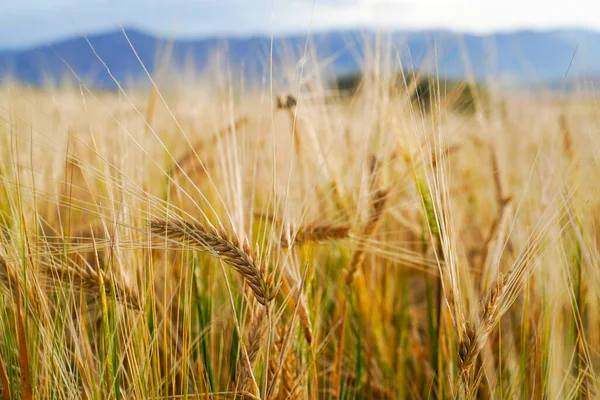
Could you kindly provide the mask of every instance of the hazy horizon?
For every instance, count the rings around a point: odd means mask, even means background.
[[[127,25],[117,25],[104,29],[68,34],[61,36],[51,37],[24,44],[3,46],[0,40],[0,51],[25,51],[47,45],[51,45],[85,37],[94,37],[113,34],[123,30],[129,34],[133,32],[161,39],[193,42],[208,39],[243,39],[264,38],[272,36],[276,38],[288,38],[327,33],[338,33],[362,31],[367,32],[400,33],[438,32],[469,36],[476,36],[484,38],[499,35],[506,35],[531,32],[540,33],[565,32],[595,32],[600,33],[600,28],[572,27],[524,28],[512,28],[500,29],[488,32],[474,32],[442,27],[418,28],[382,28],[367,26],[341,27],[330,27],[316,28],[309,31],[290,31],[275,33],[256,31],[244,33],[233,33],[222,32],[199,34],[176,34],[159,32],[147,28],[131,24]]]

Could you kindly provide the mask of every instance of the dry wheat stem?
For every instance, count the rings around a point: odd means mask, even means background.
[[[225,230],[218,230],[211,226],[207,228],[199,223],[180,220],[153,220],[150,225],[153,235],[161,236],[173,241],[188,245],[201,251],[206,252],[221,259],[232,268],[243,276],[257,299],[262,305],[267,306],[276,295],[276,291],[266,279],[264,269],[258,260],[258,254],[251,251],[246,238],[241,241],[235,236],[229,237]]]

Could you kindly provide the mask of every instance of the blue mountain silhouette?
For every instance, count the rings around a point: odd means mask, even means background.
[[[268,76],[270,69],[271,38],[267,36],[208,38],[189,40],[161,38],[133,29],[125,29],[127,38],[121,30],[86,37],[79,37],[26,49],[4,51],[0,50],[0,78],[10,77],[27,84],[37,85],[66,78],[72,79],[76,76],[87,84],[108,88],[115,87],[115,80],[122,84],[147,81],[140,59],[150,73],[154,73],[167,49],[171,66],[193,65],[194,70],[200,71],[208,67],[218,53],[232,70],[240,70],[256,78]],[[600,32],[587,30],[520,31],[482,35],[463,34],[440,30],[395,32],[381,38],[385,55],[390,57],[394,65],[429,72],[435,71],[447,77],[462,78],[470,74],[478,80],[505,78],[514,82],[526,84],[561,81],[569,69],[569,77],[600,76]],[[320,61],[325,74],[340,74],[368,67],[369,53],[377,41],[374,31],[349,30],[314,33],[309,40],[310,53]],[[307,39],[306,35],[291,35],[275,39],[273,44],[275,64],[298,61],[303,52]]]

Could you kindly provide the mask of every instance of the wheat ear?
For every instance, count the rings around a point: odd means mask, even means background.
[[[483,304],[481,320],[475,329],[470,323],[465,326],[463,338],[459,341],[459,356],[460,362],[461,378],[466,382],[471,367],[484,346],[489,335],[495,326],[501,314],[501,303],[505,287],[505,281],[501,273],[500,276],[488,291],[486,300]]]
[[[281,381],[281,398],[286,399],[297,399],[301,388],[298,375],[296,356],[292,348],[288,348],[284,358],[284,362],[282,366]]]
[[[273,356],[270,360],[269,365],[269,377],[275,377],[275,381],[272,381],[269,386],[273,388],[271,394],[271,399],[297,399],[301,390],[300,381],[298,376],[297,363],[296,357],[292,349],[288,348],[283,358],[283,363],[281,367],[281,374],[277,374],[279,360],[281,356],[281,352],[283,348],[283,341],[288,332],[287,328],[281,324],[277,326],[276,337],[272,351]]]
[[[281,239],[281,243],[282,247],[289,247],[295,244],[301,244],[309,242],[321,242],[349,238],[350,226],[346,224],[336,225],[328,223],[312,223],[310,224],[304,225],[298,228],[295,237],[293,237],[291,241],[286,238],[284,233]]]
[[[306,303],[306,296],[301,295],[296,302],[295,296],[291,295],[291,289],[290,285],[288,281],[290,278],[283,275],[281,283],[281,288],[285,297],[289,299],[288,301],[289,307],[293,310],[297,309],[298,317],[303,330],[306,341],[310,345],[313,339],[313,335],[311,325],[310,317],[307,304]]]
[[[170,240],[186,244],[201,251],[206,252],[221,259],[244,277],[259,303],[266,307],[275,296],[276,292],[265,277],[264,266],[259,263],[257,253],[253,253],[247,243],[247,239],[240,240],[235,235],[230,238],[224,230],[218,230],[211,225],[207,228],[199,223],[180,220],[156,220],[151,222],[151,233],[162,236]]]
[[[248,387],[252,380],[252,371],[256,362],[266,332],[265,315],[263,308],[255,317],[249,329],[247,343],[244,347],[244,353],[240,360],[238,372],[237,385],[239,389],[248,391],[253,394],[257,394],[257,388],[250,388]]]
[[[100,270],[94,271],[89,268],[77,268],[52,265],[53,266],[45,267],[41,270],[54,284],[54,286],[65,285],[74,290],[81,290],[96,297],[98,296],[98,274],[102,275],[102,279],[105,285],[104,289],[107,296],[115,296],[116,300],[133,310],[141,310],[141,302],[139,298],[136,294],[130,287],[120,284],[109,275]]]
[[[283,345],[283,341],[286,334],[286,327],[280,324],[277,327],[275,334],[275,338],[271,352],[271,355],[269,359],[269,377],[271,378],[271,382],[269,383],[269,387],[272,387],[272,393],[271,398],[276,399],[279,393],[279,387],[281,378],[279,374],[277,373],[278,369],[278,364],[282,349]]]
[[[574,150],[573,141],[573,137],[568,121],[566,114],[564,112],[559,115],[559,127],[562,137],[562,142],[563,152],[568,161],[573,161],[575,157]]]

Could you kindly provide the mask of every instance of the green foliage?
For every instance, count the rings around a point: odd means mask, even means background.
[[[463,80],[453,79],[444,79],[429,75],[417,75],[410,73],[398,73],[388,82],[384,82],[384,86],[388,88],[391,97],[404,96],[409,96],[412,103],[426,113],[430,112],[434,106],[439,104],[446,107],[450,110],[465,115],[473,115],[477,110],[486,111],[489,103],[489,93],[485,85],[478,83],[470,83]],[[338,77],[330,83],[331,87],[340,91],[343,96],[352,96],[360,94],[362,89],[375,82],[370,76],[359,72],[352,72]]]
[[[357,93],[363,81],[363,74],[359,72],[353,72],[351,73],[345,74],[338,77],[329,85],[333,88],[338,90],[342,93],[348,95],[353,95]]]

